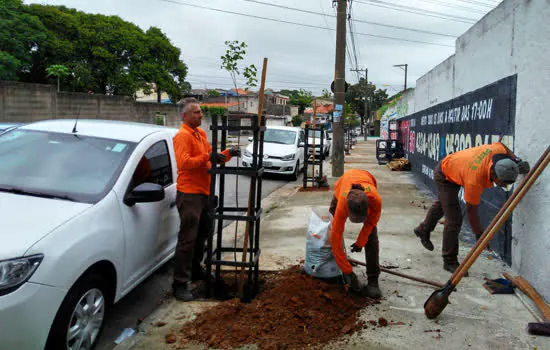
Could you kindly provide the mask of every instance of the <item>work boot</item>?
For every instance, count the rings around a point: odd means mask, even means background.
[[[368,280],[368,284],[365,288],[364,286],[363,295],[367,297],[376,299],[381,297],[382,295],[381,291],[379,287],[378,280],[377,278],[373,278]]]
[[[357,276],[353,271],[352,273],[346,276],[346,282],[349,286],[351,291],[355,293],[361,293],[363,287],[359,280]]]
[[[195,300],[195,298],[189,285],[189,283],[184,283],[186,284],[180,284],[173,287],[173,294],[176,300],[184,302],[189,302]]]
[[[460,264],[459,265],[458,261],[453,261],[455,262],[444,262],[443,268],[448,271],[454,274]],[[468,271],[467,270],[463,277],[468,277],[469,275]]]
[[[415,235],[420,238],[421,242],[421,243],[427,250],[432,251],[434,250],[434,246],[432,242],[431,242],[429,238],[429,234],[421,230],[419,225],[419,227],[416,227],[414,230]]]

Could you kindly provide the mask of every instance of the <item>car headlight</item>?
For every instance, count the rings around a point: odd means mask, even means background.
[[[0,261],[0,295],[5,295],[15,290],[28,280],[37,269],[44,257],[42,254],[8,260]]]
[[[247,150],[244,151],[244,156],[248,157],[252,157],[252,153]]]
[[[294,160],[295,158],[295,154],[288,154],[290,155],[283,156],[281,159],[284,161]]]

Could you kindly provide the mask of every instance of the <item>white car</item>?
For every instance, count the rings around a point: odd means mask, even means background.
[[[324,159],[329,156],[332,140],[330,136],[325,129],[318,129],[316,130],[309,130],[308,154],[311,157],[314,143],[315,145],[315,155],[317,159],[321,156],[321,137],[323,141],[323,150],[322,154]]]
[[[28,124],[0,135],[0,282],[0,349],[90,349],[98,341],[108,309],[174,255],[180,218],[175,204],[177,171],[172,140],[178,130],[153,125],[112,121],[82,120],[52,120]]]
[[[296,181],[299,172],[303,170],[304,166],[304,131],[298,127],[274,126],[268,126],[264,134],[264,147],[263,151],[264,155],[263,164],[265,173],[273,173],[285,175],[291,175],[292,179]],[[252,164],[253,144],[251,143],[246,148],[242,156],[242,165],[249,168]],[[251,137],[248,141],[252,141]]]

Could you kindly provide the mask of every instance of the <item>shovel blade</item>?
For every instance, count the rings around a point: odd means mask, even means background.
[[[424,305],[425,314],[428,319],[434,319],[440,315],[441,313],[449,303],[449,296],[454,288],[449,281],[444,288],[434,291],[431,295],[426,301]]]

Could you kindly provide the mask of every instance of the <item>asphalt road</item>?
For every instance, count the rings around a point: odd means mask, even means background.
[[[114,342],[116,339],[125,328],[134,328],[142,320],[155,310],[171,289],[173,265],[173,261],[170,261],[151,276],[115,305],[113,307],[107,319],[105,328],[96,350],[108,350],[113,349],[116,345]],[[289,178],[280,176],[268,175],[263,176],[262,197],[265,197],[280,187],[288,183]],[[236,176],[226,176],[225,206],[236,206]],[[250,182],[248,177],[242,176],[238,178],[238,195],[239,207],[247,207],[248,197]],[[236,165],[233,159],[228,165]],[[297,182],[298,184],[302,181],[300,176]],[[224,222],[224,226],[228,224]]]

